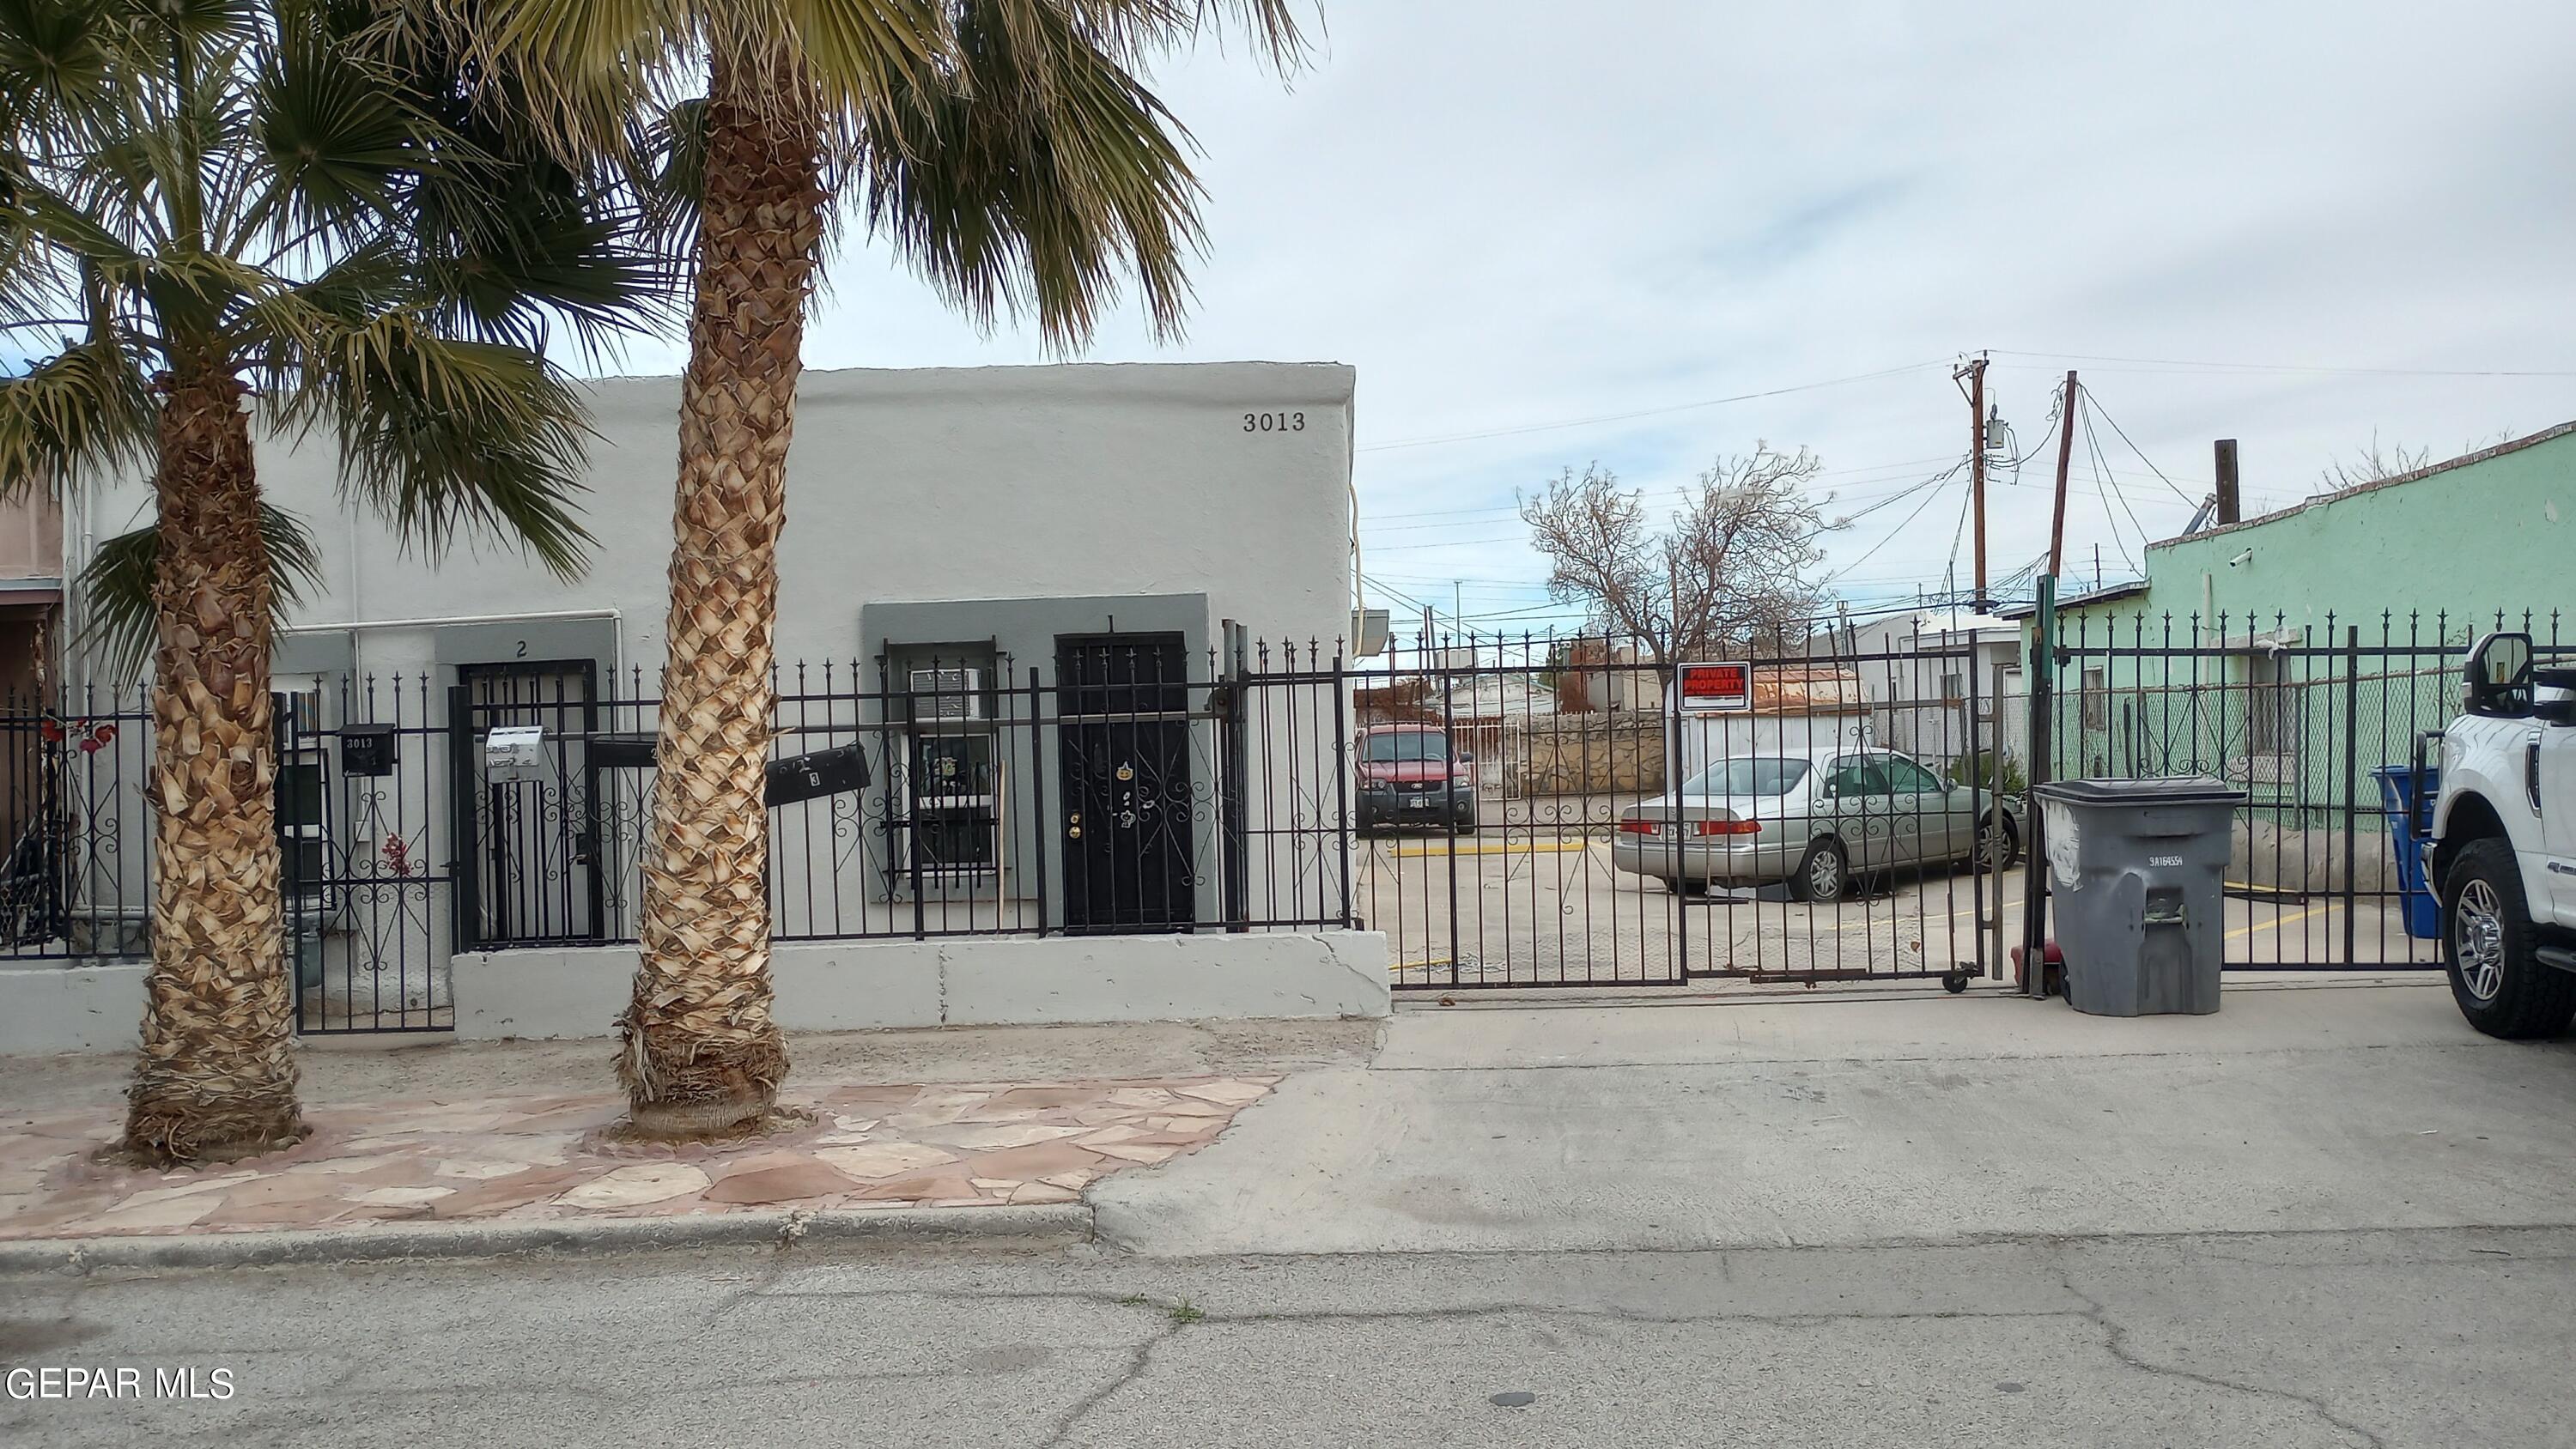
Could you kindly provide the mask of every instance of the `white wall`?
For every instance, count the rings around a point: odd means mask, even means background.
[[[1201,650],[1230,618],[1257,639],[1331,642],[1350,625],[1348,514],[1354,369],[1340,364],[1230,363],[807,371],[800,386],[776,638],[781,665],[834,663],[838,688],[876,689],[875,641],[862,636],[862,606],[1078,598],[1158,601],[1163,615],[1117,627],[1182,628]],[[438,559],[402,544],[372,516],[341,507],[331,442],[263,439],[257,454],[264,494],[314,531],[325,576],[286,621],[278,667],[399,681],[403,723],[444,722],[446,689],[462,663],[579,658],[626,672],[603,689],[648,692],[663,657],[679,379],[606,379],[589,387],[593,430],[581,519],[597,539],[586,575],[568,584],[496,540],[465,538]],[[361,811],[335,790],[338,844],[364,861],[399,833],[417,862],[449,860],[447,759],[434,736],[413,736],[396,782]],[[1331,799],[1329,699],[1308,699],[1263,749],[1304,760],[1302,785],[1255,792],[1255,830]],[[142,843],[140,728],[82,766],[100,810],[122,800],[128,842]],[[150,521],[148,489],[130,481],[85,498],[68,545],[74,571],[101,540]],[[1261,899],[1303,900],[1297,915],[1329,915],[1315,892],[1338,878],[1298,836],[1277,836]],[[81,903],[101,910],[147,903],[139,847],[90,869]],[[444,958],[449,911],[445,885],[398,899],[410,950]],[[1096,610],[1062,621],[1069,631],[1105,631],[1111,620]],[[392,692],[380,687],[374,711],[352,708],[352,718],[394,718]],[[97,673],[77,658],[65,672],[77,686]],[[332,946],[330,969],[347,970],[344,941]],[[602,729],[634,728],[629,714],[600,722]],[[1030,818],[1031,839],[1056,832]],[[867,907],[849,896],[853,928]]]
[[[1331,931],[1311,933],[1200,934],[1148,937],[957,938],[926,941],[780,943],[773,952],[779,1022],[790,1032],[936,1026],[1163,1020],[1382,1017],[1391,1009],[1386,935],[1375,932]],[[632,946],[470,953],[455,958],[459,1039],[600,1037],[610,1034],[630,988],[637,957]]]
[[[1350,628],[1348,493],[1355,370],[1342,364],[1225,363],[806,371],[789,468],[789,521],[780,545],[779,659],[848,662],[857,655],[862,602],[1205,592],[1213,616],[1241,621],[1258,637],[1334,638]],[[326,438],[295,447],[265,439],[258,450],[263,491],[317,534],[327,575],[288,622],[296,628],[459,615],[502,616],[615,611],[615,652],[650,678],[664,654],[679,379],[606,379],[589,388],[594,430],[581,519],[598,540],[586,576],[568,585],[501,544],[468,539],[441,560],[430,560],[338,502],[336,457]],[[358,630],[353,655],[360,673],[414,673],[440,662],[433,630]],[[149,522],[148,490],[138,480],[98,496],[70,550],[81,560],[99,539]],[[1301,431],[1244,431],[1246,413],[1302,415]]]
[[[145,1002],[145,966],[131,963],[81,964],[41,960],[22,966],[0,966],[0,1055],[34,1055],[136,1048]]]

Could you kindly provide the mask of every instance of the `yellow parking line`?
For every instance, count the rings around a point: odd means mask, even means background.
[[[1438,969],[1450,967],[1453,963],[1448,957],[1418,961],[1401,961],[1391,964],[1389,968],[1391,973],[1414,969]]]
[[[2236,939],[2298,921],[2335,909],[2335,903],[2329,903],[2307,909],[2291,915],[2277,917],[2270,921],[2256,923],[2226,932],[2224,939]]]
[[[1557,841],[1484,841],[1456,846],[1455,853],[1459,856],[1580,853],[1590,847],[1590,842],[1581,840]],[[1398,858],[1442,857],[1452,853],[1447,844],[1424,843],[1398,844],[1391,853]]]

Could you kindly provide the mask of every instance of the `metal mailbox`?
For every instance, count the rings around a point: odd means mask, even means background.
[[[868,788],[871,778],[863,749],[856,743],[774,761],[766,767],[765,804],[771,807]]]
[[[395,725],[382,723],[346,724],[339,731],[342,773],[346,776],[374,778],[392,775],[399,756],[398,737]]]
[[[592,764],[602,769],[650,769],[656,766],[656,736],[644,733],[595,733],[589,737],[589,759]]]
[[[491,727],[484,738],[484,761],[487,780],[495,781],[519,781],[545,778],[548,773],[543,747],[544,730],[540,725],[512,725]]]

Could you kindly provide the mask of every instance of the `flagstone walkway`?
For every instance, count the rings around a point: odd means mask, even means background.
[[[1162,1162],[1205,1145],[1280,1079],[1272,1075],[1082,1083],[835,1087],[788,1094],[784,1104],[812,1113],[812,1122],[736,1144],[679,1147],[620,1142],[604,1133],[622,1117],[623,1099],[603,1094],[307,1107],[314,1134],[292,1151],[200,1170],[140,1171],[97,1159],[120,1125],[111,1113],[0,1114],[0,1240],[292,1229],[395,1220],[549,1220],[723,1213],[772,1208],[846,1209],[1071,1202],[1105,1173]]]

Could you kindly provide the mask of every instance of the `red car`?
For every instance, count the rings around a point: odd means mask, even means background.
[[[1417,826],[1473,833],[1477,827],[1477,796],[1471,770],[1473,755],[1455,750],[1442,727],[1428,724],[1389,724],[1364,727],[1358,735],[1356,757],[1358,795],[1357,826],[1360,831]]]

